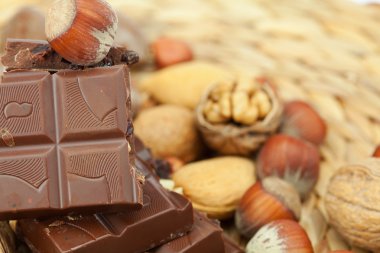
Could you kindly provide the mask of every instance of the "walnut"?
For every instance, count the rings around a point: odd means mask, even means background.
[[[206,92],[197,109],[197,120],[198,126],[209,146],[223,154],[230,154],[247,155],[257,150],[270,134],[274,133],[279,126],[281,120],[282,110],[282,105],[271,86],[266,82],[260,83],[255,79],[245,75],[241,75],[235,81],[229,81],[219,82],[213,86]]]
[[[325,197],[326,209],[329,216],[331,225],[349,242],[354,245],[377,252],[380,252],[380,232],[379,228],[380,220],[380,159],[376,158],[370,158],[357,164],[344,166],[333,175],[328,186],[327,193]]]

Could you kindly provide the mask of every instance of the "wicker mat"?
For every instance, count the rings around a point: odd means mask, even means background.
[[[149,42],[161,34],[183,39],[191,44],[197,58],[215,61],[233,68],[267,75],[277,83],[280,94],[284,100],[297,99],[306,100],[314,106],[328,123],[329,129],[327,139],[321,148],[322,160],[320,178],[313,195],[304,206],[301,223],[306,229],[315,247],[317,252],[328,252],[328,249],[351,249],[333,229],[328,227],[322,199],[325,193],[328,180],[333,172],[342,165],[371,155],[376,145],[380,143],[380,46],[380,6],[359,6],[347,0],[322,1],[318,0],[260,0],[256,1],[248,0],[187,0],[111,0],[118,10],[136,21]],[[30,1],[0,0],[0,10],[5,13],[0,18],[0,25],[4,23],[21,4],[28,3],[36,3],[42,6],[51,1]],[[354,252],[366,252],[359,249],[353,249]]]

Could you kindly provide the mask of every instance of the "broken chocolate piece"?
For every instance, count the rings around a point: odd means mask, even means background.
[[[229,238],[225,235],[223,235],[223,237],[225,248],[225,252],[228,253],[243,253],[245,252],[242,248]]]
[[[80,216],[33,220],[25,220],[19,221],[18,230],[34,253],[43,253],[47,252],[52,253],[98,253],[96,252],[129,253],[144,252],[184,235],[191,229],[193,222],[193,210],[190,202],[183,197],[173,192],[169,192],[162,187],[149,169],[144,167],[142,163],[138,166],[138,171],[146,177],[146,181],[144,185],[144,207],[140,210],[127,210],[124,212],[112,214],[100,214],[88,216]]]
[[[38,40],[16,39],[8,39],[6,43],[5,53],[1,59],[2,64],[5,66],[7,71],[22,69],[23,70],[28,70],[35,69],[39,70],[56,71],[64,69],[84,69],[84,67],[68,62],[52,49],[47,41]],[[97,67],[110,66],[122,64],[133,65],[139,61],[139,57],[137,53],[133,51],[125,49],[124,47],[112,47],[106,57],[100,62],[90,67]]]
[[[129,79],[128,69],[126,65],[113,66],[115,67],[87,69],[82,71],[62,70],[53,75],[45,71],[5,72],[0,85],[0,106],[1,110],[0,119],[0,220],[15,219],[77,213],[113,212],[132,208],[142,208],[142,193],[134,167],[133,149],[128,153],[131,137],[126,138],[131,117]]]
[[[225,249],[224,242],[222,236],[222,230],[219,225],[214,221],[209,219],[204,215],[198,212],[195,212],[194,217],[194,223],[192,231],[182,237],[167,243],[154,250],[150,251],[150,253],[198,253],[202,252],[213,253],[224,253]]]
[[[2,28],[0,34],[0,52],[3,54],[7,38],[11,38],[26,39],[26,38],[31,39],[41,40],[46,38],[45,31],[44,32],[45,20],[44,13],[36,6],[30,5],[26,5],[19,8],[16,12],[7,22],[2,24]]]

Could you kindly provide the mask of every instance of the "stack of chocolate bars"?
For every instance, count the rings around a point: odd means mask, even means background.
[[[191,203],[179,194],[165,190],[160,184],[154,170],[151,153],[133,136],[129,66],[139,60],[136,54],[123,48],[112,48],[104,60],[92,67],[84,68],[66,61],[44,41],[18,40],[8,40],[5,54],[1,60],[7,70],[2,76],[0,87],[0,220],[18,219],[17,233],[35,253],[96,253],[189,252],[204,253],[244,252],[222,234],[222,230],[216,222],[193,210]]]

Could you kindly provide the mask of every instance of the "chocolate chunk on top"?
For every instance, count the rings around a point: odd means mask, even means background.
[[[53,50],[47,41],[39,40],[17,39],[8,39],[6,43],[5,53],[1,58],[1,63],[5,66],[7,71],[16,70],[39,70],[56,71],[66,69],[84,69],[85,67],[71,63],[62,58],[60,55]],[[100,62],[92,66],[89,66],[85,68],[94,67],[100,67],[117,65],[121,64],[132,65],[139,61],[139,57],[137,53],[122,47],[112,47],[106,57]]]
[[[107,68],[95,68],[78,71],[70,70],[62,70],[53,75],[45,71],[4,72],[0,85],[0,152],[0,184],[3,188],[0,192],[0,219],[15,219],[56,215],[71,213],[80,213],[111,212],[142,207],[142,190],[134,168],[134,151],[129,147],[131,141],[126,136],[131,118],[129,78],[129,73],[126,64]]]

